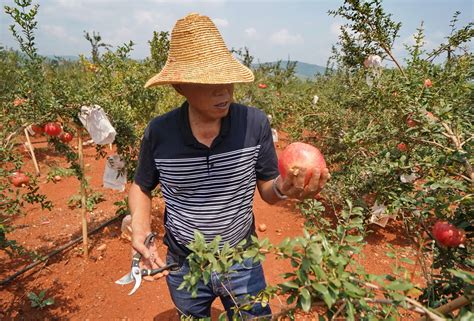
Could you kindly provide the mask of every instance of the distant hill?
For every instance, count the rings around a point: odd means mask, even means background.
[[[297,61],[296,68],[295,67],[296,76],[302,78],[312,78],[317,74],[324,74],[327,68],[319,65],[313,64]],[[266,63],[261,63],[255,64],[252,66],[257,67],[261,65],[270,65],[278,63],[276,62],[264,62]],[[287,60],[283,60],[279,63],[282,68],[286,68],[288,62]]]
[[[44,57],[50,60],[56,60],[58,59],[70,61],[78,61],[80,59],[79,56],[80,55],[75,56],[71,55],[57,55],[59,56],[51,55],[45,55]]]
[[[295,73],[297,77],[305,79],[312,78],[317,74],[325,74],[326,68],[322,66],[303,62],[297,61]],[[54,55],[45,55],[44,57],[50,60],[62,59],[63,60],[70,61],[74,62],[79,60],[79,56],[65,55],[56,56]],[[252,67],[256,68],[262,65],[272,65],[277,63],[278,62],[271,62],[259,63],[253,64]],[[282,68],[286,68],[288,62],[287,60],[283,60],[279,63]]]

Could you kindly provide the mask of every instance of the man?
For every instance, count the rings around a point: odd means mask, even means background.
[[[181,107],[153,119],[148,126],[143,137],[135,180],[129,192],[129,202],[132,215],[133,248],[142,254],[146,265],[153,268],[164,266],[165,262],[159,257],[154,243],[148,248],[143,244],[146,237],[150,232],[151,192],[159,183],[165,202],[165,231],[164,242],[168,247],[166,263],[178,263],[179,269],[164,273],[174,303],[182,316],[200,318],[210,317],[210,305],[219,296],[230,318],[234,304],[244,299],[247,294],[255,295],[266,287],[261,265],[247,261],[234,267],[231,277],[213,274],[210,284],[199,283],[197,298],[192,298],[190,293],[184,290],[177,290],[189,268],[186,260],[189,250],[186,246],[193,240],[194,231],[199,230],[209,242],[219,234],[222,238],[221,246],[227,241],[232,247],[255,234],[254,219],[252,209],[255,186],[265,202],[272,204],[288,197],[303,199],[319,192],[329,177],[328,169],[316,170],[308,185],[304,187],[305,168],[299,169],[297,174],[282,180],[278,174],[277,159],[268,118],[262,111],[233,102],[234,83],[252,82],[254,77],[251,71],[232,57],[216,27],[208,17],[195,14],[191,14],[177,21],[172,32],[167,62],[161,71],[147,82],[145,87],[170,84],[187,100]],[[255,304],[251,310],[245,312],[247,318],[272,314],[269,308]]]

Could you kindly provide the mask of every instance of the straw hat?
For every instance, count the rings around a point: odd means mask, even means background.
[[[145,87],[166,84],[193,83],[202,84],[222,84],[252,82],[254,78],[252,71],[243,65],[236,59],[232,55],[227,48],[218,30],[209,17],[193,13],[183,18],[178,20],[172,31],[169,51],[166,63],[161,72],[154,76],[146,82]]]

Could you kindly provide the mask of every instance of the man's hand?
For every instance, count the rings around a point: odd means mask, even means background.
[[[284,180],[281,176],[277,176],[275,184],[279,191],[290,198],[294,198],[302,200],[306,198],[312,198],[320,192],[330,177],[329,170],[325,168],[321,170],[319,167],[309,168],[303,168],[295,167],[290,171],[289,171]],[[305,186],[305,178],[307,171],[312,171],[312,174],[307,184]]]
[[[132,237],[132,256],[138,252],[142,254],[142,256],[140,264],[140,268],[152,269],[156,269],[162,267],[166,265],[160,257],[158,253],[155,241],[151,242],[148,247],[144,244],[146,236],[150,233],[142,232],[133,232]],[[153,276],[145,276],[143,279],[150,281],[160,278],[169,274],[168,270],[166,270]]]

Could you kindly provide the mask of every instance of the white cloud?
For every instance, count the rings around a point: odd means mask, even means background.
[[[41,28],[48,34],[63,41],[65,41],[73,43],[78,43],[79,41],[78,39],[69,35],[64,28],[60,26],[50,25],[45,25],[41,27]]]
[[[246,29],[245,30],[246,35],[250,38],[256,38],[257,36],[257,30],[255,28],[251,27]]]
[[[290,34],[288,30],[286,29],[282,29],[277,32],[271,35],[270,40],[273,43],[279,45],[300,44],[304,43],[304,41],[303,37],[299,34]]]
[[[212,20],[217,27],[227,27],[229,24],[228,20],[220,18],[216,18],[212,19]]]

